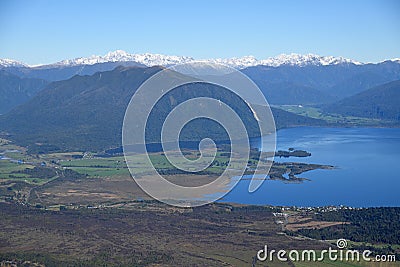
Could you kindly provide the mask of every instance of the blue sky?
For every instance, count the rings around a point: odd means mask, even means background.
[[[121,49],[131,53],[156,53],[191,56],[197,58],[254,56],[260,59],[284,53],[313,53],[323,55],[343,56],[365,62],[375,62],[390,58],[400,57],[400,1],[395,0],[331,1],[254,1],[250,0],[236,1],[214,0],[190,1],[158,0],[146,1],[77,1],[73,0],[49,1],[40,1],[0,0],[0,58],[11,58],[32,64],[49,63],[64,59],[97,54],[104,54],[112,50]]]

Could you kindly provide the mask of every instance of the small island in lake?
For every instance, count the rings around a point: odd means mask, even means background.
[[[318,169],[333,169],[336,167],[329,165],[314,164],[295,162],[277,162],[275,161],[271,162],[270,159],[273,154],[275,158],[280,157],[288,158],[291,157],[307,157],[312,156],[310,152],[303,150],[296,150],[293,148],[289,148],[287,151],[279,150],[274,153],[270,152],[262,152],[263,155],[260,155],[260,151],[252,150],[251,161],[249,161],[248,168],[246,172],[247,175],[251,175],[254,171],[257,165],[257,160],[261,157],[261,161],[266,162],[270,162],[269,166],[271,166],[270,169],[266,168],[266,172],[269,171],[267,179],[274,180],[278,180],[289,183],[299,183],[305,181],[309,181],[309,178],[296,177],[305,172]],[[258,166],[259,171],[261,166]]]
[[[276,152],[275,153],[275,157],[282,157],[286,158],[293,157],[307,157],[311,156],[311,153],[304,150],[294,150],[294,148],[289,148],[288,151],[279,150]]]

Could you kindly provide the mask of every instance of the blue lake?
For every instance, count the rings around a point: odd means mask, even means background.
[[[400,206],[400,128],[330,128],[304,127],[279,130],[277,134],[277,150],[286,150],[291,147],[308,151],[312,153],[311,157],[303,158],[274,159],[278,161],[286,161],[333,165],[338,168],[331,170],[315,170],[298,175],[312,180],[297,184],[278,181],[266,180],[256,192],[248,193],[249,180],[241,180],[233,190],[220,200],[224,202],[234,202],[246,204],[264,204],[293,206],[314,206],[341,205],[359,207]]]

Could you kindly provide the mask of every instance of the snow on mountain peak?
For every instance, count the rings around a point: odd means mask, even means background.
[[[284,65],[305,67],[303,66],[322,66],[344,64],[354,64],[359,65],[364,64],[359,62],[341,57],[325,56],[321,56],[313,54],[306,54],[304,55],[291,53],[293,54],[283,54],[265,59],[259,60],[253,56],[249,56],[229,58],[206,59],[201,61],[226,65],[238,69],[261,65],[272,67],[276,67]],[[88,57],[82,57],[64,60],[53,64],[33,66],[31,67],[39,67],[44,68],[73,66],[92,65],[100,63],[115,62],[134,62],[142,64],[146,66],[172,66],[172,65],[188,63],[196,61],[194,58],[185,56],[171,56],[167,55],[146,53],[142,54],[131,54],[122,50],[118,50],[109,52],[103,56],[95,55]],[[0,67],[21,66],[29,67],[29,66],[17,61],[6,59],[0,59]]]
[[[0,59],[0,67],[27,67],[27,65],[21,62],[15,60],[9,59]]]
[[[104,56],[107,58],[124,57],[129,56],[129,53],[125,52],[127,51],[121,50],[114,50],[116,51],[111,51]]]
[[[259,60],[252,56],[229,58],[206,59],[201,61],[223,64],[235,68],[240,69],[253,66],[262,65],[276,67],[283,65],[300,66],[302,67],[310,65],[321,66],[343,64],[363,64],[359,62],[341,57],[326,56],[322,56],[311,54],[302,55],[298,54],[283,54],[263,60]],[[66,60],[56,63],[55,65],[65,66],[84,65],[92,65],[97,63],[114,62],[122,62],[133,61],[148,66],[153,66],[157,65],[164,66],[187,63],[195,61],[195,59],[191,57],[181,56],[171,56],[159,54],[143,53],[145,54],[131,54],[122,50],[117,50],[108,53],[103,56],[93,56],[85,58],[77,58],[70,60]]]
[[[395,58],[391,59],[386,61],[388,61],[396,63],[400,63],[400,58]]]
[[[309,65],[322,66],[332,65],[345,64],[354,64],[359,65],[363,63],[341,57],[325,56],[321,56],[313,54],[308,54],[304,55],[291,53],[293,54],[282,54],[275,57],[269,58],[265,60],[261,60],[261,65],[263,65],[275,67],[283,65],[298,66],[305,66]]]
[[[260,65],[258,60],[253,56],[246,56],[238,58],[237,57],[225,59],[218,58],[216,59],[209,59],[204,61],[206,61],[218,64],[221,64],[229,66],[235,68],[240,69],[253,66]]]
[[[190,57],[176,56],[170,56],[158,54],[152,54],[148,53],[142,54],[130,54],[125,51],[121,50],[118,50],[107,53],[105,56],[98,56],[94,55],[90,57],[84,58],[77,58],[69,60],[64,60],[57,63],[55,65],[69,66],[82,65],[91,65],[99,63],[114,62],[128,62],[130,61],[140,63],[147,66],[153,66],[157,65],[166,66],[184,63],[194,61],[194,59]]]

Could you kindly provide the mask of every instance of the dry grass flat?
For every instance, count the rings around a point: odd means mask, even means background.
[[[348,222],[340,222],[320,221],[316,221],[311,219],[313,218],[305,216],[298,215],[300,216],[294,215],[296,216],[288,216],[287,220],[287,224],[285,226],[286,229],[290,231],[296,231],[300,229],[319,229],[323,228],[337,225],[348,224]]]
[[[348,222],[337,222],[317,221],[311,221],[309,222],[303,223],[299,223],[287,224],[285,228],[290,231],[296,231],[300,229],[319,229],[323,228],[337,225],[348,224]]]
[[[42,187],[37,187],[31,195],[30,203],[40,203],[45,205],[64,204],[68,204],[72,203],[77,204],[91,204],[107,202],[111,202],[130,201],[139,199],[150,199],[138,186],[130,176],[115,176],[111,177],[97,178],[88,178],[75,180],[59,181],[56,180]]]
[[[130,201],[140,199],[150,200],[151,199],[137,184],[129,175],[122,175],[118,176],[114,175],[109,177],[87,178],[72,180],[68,180],[58,179],[50,182],[43,186],[39,186],[32,190],[29,201],[31,203],[40,203],[44,205],[67,204],[78,204],[112,202]],[[173,175],[169,176],[169,181],[185,186],[191,187],[209,183],[215,180],[215,176],[205,175],[190,175],[182,174],[180,175]],[[215,193],[222,192],[225,187],[225,183],[215,187]],[[151,181],[150,177],[145,176],[142,178]],[[204,195],[200,194],[194,197],[201,197]],[[207,191],[205,194],[211,193]],[[160,190],[164,190],[162,187]]]
[[[3,259],[17,253],[22,257],[40,262],[37,258],[41,255],[48,259],[53,259],[55,263],[49,266],[107,266],[250,266],[254,256],[266,244],[275,249],[290,249],[323,248],[327,245],[316,241],[306,241],[298,242],[287,236],[278,234],[280,227],[274,223],[272,212],[265,208],[248,209],[244,207],[235,207],[224,204],[211,205],[192,209],[179,209],[154,202],[146,203],[138,202],[122,209],[117,208],[68,210],[59,212],[40,210],[8,204],[0,204],[0,255]],[[288,266],[286,262],[282,265],[274,262],[274,266]],[[264,266],[260,263],[256,266]]]

